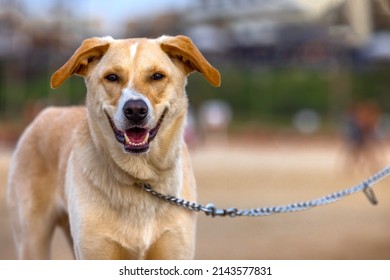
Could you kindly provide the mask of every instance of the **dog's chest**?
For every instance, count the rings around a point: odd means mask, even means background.
[[[109,239],[113,240],[119,244],[124,248],[139,258],[143,258],[150,247],[164,232],[166,230],[165,226],[164,219],[168,219],[169,214],[167,212],[165,205],[160,206],[154,198],[149,196],[143,197],[142,195],[138,197],[132,197],[138,202],[129,203],[120,209],[115,210],[105,211],[106,217],[104,220],[111,221],[106,228]]]
[[[72,207],[79,209],[71,211],[73,215],[71,221],[76,222],[73,226],[72,230],[78,232],[77,234],[82,240],[86,237],[94,239],[99,242],[99,240],[113,244],[113,246],[120,247],[120,251],[126,251],[132,258],[139,259],[143,258],[150,247],[162,234],[166,230],[164,224],[165,208],[164,204],[160,209],[154,198],[138,194],[123,192],[121,201],[117,201],[117,205],[112,205],[110,201],[105,199],[96,199],[97,194],[92,194],[87,201]]]
[[[68,167],[66,185],[67,203],[69,210],[72,233],[77,243],[83,243],[86,237],[95,239],[97,243],[101,241],[114,244],[127,252],[134,258],[143,258],[150,247],[166,231],[171,219],[171,213],[169,206],[146,192],[133,181],[123,177],[115,176],[109,168],[104,169],[98,161],[86,161],[94,164],[92,169],[81,167],[71,157],[71,163]],[[159,187],[178,185],[174,179],[164,183],[159,182]]]

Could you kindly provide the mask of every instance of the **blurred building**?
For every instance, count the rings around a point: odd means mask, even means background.
[[[278,40],[278,34],[281,28],[286,25],[300,23],[304,21],[306,16],[305,10],[296,3],[289,0],[265,0],[261,1],[243,0],[235,0],[229,1],[219,0],[215,1],[199,0],[197,5],[192,12],[188,14],[187,21],[188,31],[199,43],[201,48],[220,49],[222,45],[225,48],[240,46],[274,45]]]
[[[257,56],[260,62],[269,62],[295,60],[311,63],[316,61],[322,63],[330,57],[342,55],[344,49],[362,49],[371,41],[374,32],[390,29],[390,6],[388,0],[323,0],[319,1],[301,0],[264,0],[260,1],[246,0],[198,0],[196,5],[191,8],[185,19],[188,34],[192,37],[203,50],[211,52],[230,52],[234,55],[240,53],[253,57]]]

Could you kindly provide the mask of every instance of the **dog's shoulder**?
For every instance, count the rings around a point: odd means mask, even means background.
[[[87,113],[86,108],[81,106],[79,107],[73,106],[75,107],[49,107],[44,109],[25,130],[18,143],[19,149],[25,152],[29,150],[33,150],[39,154],[55,154],[59,152],[60,147],[67,146],[71,141],[72,136],[78,128],[84,126],[87,122]]]
[[[67,131],[75,128],[80,124],[87,121],[87,112],[85,107],[81,106],[72,106],[70,107],[48,107],[43,110],[37,117],[31,125],[37,130],[41,131],[39,132],[45,131],[45,133],[56,133],[63,134]]]
[[[51,123],[52,122],[56,120],[65,119],[67,120],[65,121],[78,121],[81,119],[86,118],[87,111],[85,106],[79,106],[59,107],[51,106],[46,108],[38,115],[37,120],[42,120],[49,119]]]

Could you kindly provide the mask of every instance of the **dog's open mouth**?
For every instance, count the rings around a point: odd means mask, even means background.
[[[126,152],[137,153],[137,154],[147,152],[149,149],[149,144],[156,136],[166,113],[166,110],[165,110],[158,121],[155,127],[151,129],[144,127],[135,126],[131,128],[124,131],[119,130],[115,125],[113,121],[106,112],[109,122],[113,130],[115,137],[119,143],[123,144]]]

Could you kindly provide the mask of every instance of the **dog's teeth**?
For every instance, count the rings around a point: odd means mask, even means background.
[[[130,144],[131,142],[127,135],[126,136],[126,132],[124,135],[125,141],[125,143]]]
[[[149,137],[149,132],[145,137],[145,138],[142,142],[138,143],[133,143],[126,134],[124,134],[124,138],[125,144],[132,146],[139,147],[137,146],[142,146],[148,143]]]

